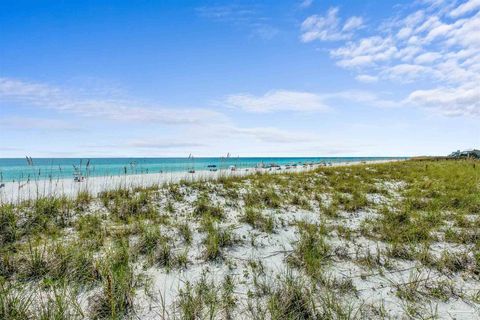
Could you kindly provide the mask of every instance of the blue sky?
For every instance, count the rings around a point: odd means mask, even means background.
[[[449,1],[437,0],[400,1],[143,1],[4,1],[0,1],[0,157],[20,157],[28,154],[35,157],[174,156],[216,156],[228,153],[243,156],[359,156],[446,154],[453,150],[480,147],[480,0]]]

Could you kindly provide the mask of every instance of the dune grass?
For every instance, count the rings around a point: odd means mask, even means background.
[[[185,319],[210,318],[234,319],[240,315],[256,319],[348,319],[393,316],[382,305],[362,306],[361,293],[371,287],[357,289],[356,278],[365,281],[399,271],[401,264],[435,274],[438,279],[430,278],[425,282],[423,273],[409,271],[408,281],[386,281],[397,300],[404,303],[403,316],[423,317],[430,313],[422,308],[422,301],[432,303],[448,303],[456,296],[473,305],[480,303],[480,290],[460,290],[458,283],[445,279],[459,277],[476,285],[480,280],[480,166],[472,160],[456,161],[414,161],[339,167],[322,167],[301,173],[255,174],[239,177],[222,177],[217,181],[186,181],[142,188],[121,187],[94,196],[84,191],[72,199],[61,196],[44,197],[12,204],[0,204],[0,319],[128,318],[135,315],[139,293],[147,285],[141,280],[146,270],[159,270],[163,273],[188,272],[195,267],[222,269],[221,279],[211,279],[205,275],[185,282],[174,301],[170,317]],[[258,250],[267,259],[280,254],[289,272],[267,275],[268,265],[261,257],[252,258],[249,254]],[[291,234],[291,250],[268,251],[268,244],[275,243],[286,233]],[[342,264],[353,266],[362,273],[348,278],[329,273]],[[296,219],[303,214],[308,214],[314,221]],[[81,295],[90,297],[86,303],[78,304]],[[251,239],[240,235],[246,229]]]

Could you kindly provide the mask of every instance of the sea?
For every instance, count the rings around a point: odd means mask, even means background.
[[[73,178],[78,174],[85,177],[94,176],[111,176],[156,173],[183,172],[215,169],[219,170],[231,168],[232,165],[238,168],[251,168],[259,166],[278,165],[282,166],[287,165],[317,163],[355,162],[362,161],[398,159],[406,159],[401,157],[205,157],[193,158],[188,158],[34,158],[30,159],[24,158],[0,158],[0,182],[9,182],[33,180],[53,180]]]

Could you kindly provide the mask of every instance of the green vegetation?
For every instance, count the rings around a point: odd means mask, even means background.
[[[244,215],[240,219],[241,222],[244,222],[250,225],[254,228],[256,228],[268,233],[273,233],[275,226],[275,224],[273,216],[269,216],[267,217],[262,214],[260,210],[252,207],[246,207]]]
[[[300,238],[293,253],[289,260],[293,265],[304,268],[308,274],[313,276],[317,275],[321,272],[322,268],[328,261],[331,255],[331,249],[325,239],[325,230],[321,227],[313,224],[303,223],[298,226],[300,230]]]
[[[195,319],[201,318],[308,319],[405,318],[427,318],[436,312],[424,309],[423,305],[464,301],[466,305],[480,307],[480,271],[480,166],[470,160],[452,161],[413,161],[339,167],[321,167],[305,172],[222,177],[217,181],[187,181],[143,188],[125,186],[95,195],[82,191],[72,199],[61,196],[41,197],[36,200],[0,204],[0,319],[121,319],[133,317],[139,304],[136,299],[158,298],[158,293],[149,291],[154,279],[151,275],[160,274],[170,280],[180,278],[179,274],[189,275],[179,288],[179,295],[171,299],[166,318]],[[364,305],[365,292],[378,290],[403,307],[403,315],[392,314],[382,301]],[[287,273],[278,273],[277,265],[287,267]]]
[[[233,235],[231,230],[227,228],[223,228],[219,226],[216,222],[211,219],[204,221],[204,229],[207,234],[204,240],[205,249],[204,254],[205,259],[210,260],[214,260],[222,258],[223,248],[233,245],[236,240]]]

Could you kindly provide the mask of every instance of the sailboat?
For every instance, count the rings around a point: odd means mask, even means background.
[[[194,166],[194,158],[192,154],[190,154],[188,158],[189,160],[190,158],[192,162],[192,166],[191,169],[188,170],[188,173],[193,173],[191,174],[195,173]]]

